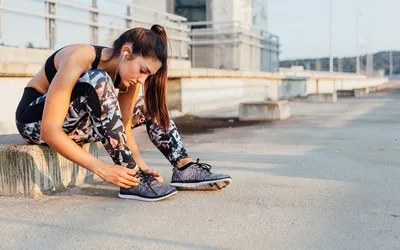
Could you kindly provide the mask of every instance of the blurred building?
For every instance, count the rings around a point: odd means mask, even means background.
[[[279,38],[268,32],[268,0],[167,0],[165,8],[169,12],[177,15],[187,17],[191,29],[190,36],[191,40],[190,53],[193,67],[210,67],[224,69],[266,71],[274,72],[279,70]]]

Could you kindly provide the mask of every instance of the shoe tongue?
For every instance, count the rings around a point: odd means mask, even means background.
[[[142,181],[146,181],[146,179],[149,183],[153,183],[151,182],[156,181],[155,177],[153,175],[147,174],[143,171],[139,169],[135,175],[135,177],[140,179]]]

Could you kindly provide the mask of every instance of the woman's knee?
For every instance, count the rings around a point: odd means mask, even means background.
[[[91,109],[92,114],[96,116],[96,117],[100,117],[102,112],[109,109],[105,108],[101,108],[105,105],[112,106],[118,105],[118,97],[112,81],[109,75],[105,71],[99,70],[93,69],[95,70],[90,70],[84,73],[78,81],[74,88],[72,92],[71,99],[72,102],[76,102],[83,104],[81,98],[81,97],[85,97],[86,103]],[[107,102],[104,101],[107,100]]]
[[[90,69],[92,70],[87,71],[83,74],[79,80],[79,82],[83,83],[87,83],[93,87],[96,91],[97,95],[100,96],[104,95],[105,92],[110,92],[107,94],[116,94],[116,90],[114,87],[113,82],[111,78],[108,74],[108,73],[102,70],[94,69]]]

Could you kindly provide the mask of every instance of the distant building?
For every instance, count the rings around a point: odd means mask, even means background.
[[[161,12],[167,12],[167,4],[168,0],[133,0],[133,4],[142,6],[148,8],[150,8],[156,11]]]
[[[186,17],[189,22],[202,21],[223,22],[227,22],[238,21],[250,27],[252,24],[252,0],[167,0],[167,7],[168,5],[167,11],[171,13]]]
[[[267,32],[268,28],[268,0],[166,0],[166,10],[171,13],[186,17],[191,24],[191,59],[193,67],[211,67],[223,69],[266,71],[270,71],[274,72],[279,70],[279,38]]]

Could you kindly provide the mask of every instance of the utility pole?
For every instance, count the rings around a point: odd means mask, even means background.
[[[389,54],[389,75],[392,76],[393,74],[393,51],[390,51]]]
[[[373,64],[373,54],[371,53],[367,53],[366,58],[367,56],[366,61],[366,72],[367,76],[372,77],[374,73]]]
[[[2,38],[2,10],[3,4],[2,0],[0,0],[0,41]]]
[[[359,74],[361,73],[360,57],[359,40],[359,17],[363,16],[361,12],[358,12],[356,16],[356,73]]]
[[[329,34],[329,52],[330,56],[329,65],[329,71],[332,72],[333,72],[333,59],[332,48],[333,26],[333,0],[330,0],[330,15]]]

